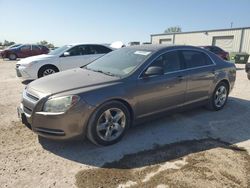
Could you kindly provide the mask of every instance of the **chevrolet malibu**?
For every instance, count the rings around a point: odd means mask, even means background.
[[[124,48],[109,53],[86,66],[81,68],[73,69],[39,79],[29,84],[24,91],[20,107],[18,109],[18,113],[21,118],[23,123],[33,131],[41,136],[54,139],[66,139],[85,136],[94,143],[100,145],[108,145],[116,143],[121,139],[128,128],[133,124],[146,117],[165,112],[173,109],[201,105],[207,106],[211,110],[221,110],[227,102],[228,94],[233,88],[236,76],[236,69],[234,64],[223,60],[213,53],[203,49],[190,46],[178,46],[146,45],[144,46],[136,46]]]

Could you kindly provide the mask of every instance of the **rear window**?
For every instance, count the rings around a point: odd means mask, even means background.
[[[213,63],[209,57],[205,53],[197,51],[189,50],[184,51],[186,50],[182,51],[182,54],[186,64],[186,68],[191,68],[200,67],[213,64]]]

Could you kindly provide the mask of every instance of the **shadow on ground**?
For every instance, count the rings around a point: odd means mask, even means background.
[[[157,148],[162,146],[167,147],[171,144],[178,144],[177,150],[172,150],[172,155],[168,158],[164,158],[164,160],[173,160],[192,153],[206,150],[222,146],[226,147],[230,144],[234,144],[245,141],[250,140],[250,128],[249,124],[250,120],[249,112],[250,108],[250,101],[232,97],[230,97],[227,104],[223,110],[215,112],[209,111],[203,108],[194,109],[186,112],[172,114],[165,117],[135,126],[131,128],[121,142],[111,146],[105,147],[99,147],[94,145],[87,141],[77,141],[57,142],[41,138],[38,139],[43,148],[61,157],[84,164],[100,167],[102,166],[108,168],[132,168],[145,166],[162,161],[158,160],[151,161],[149,160],[142,160],[145,162],[133,164],[132,162],[127,165],[120,166],[112,162],[121,159],[126,155],[133,154],[133,157],[136,157],[136,153],[154,148]],[[197,147],[193,147],[192,141],[203,140],[208,138],[214,140],[220,140],[211,144],[202,144]]]

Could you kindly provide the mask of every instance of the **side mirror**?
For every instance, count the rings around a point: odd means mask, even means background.
[[[64,52],[63,55],[65,57],[70,56],[70,53],[68,52]]]
[[[144,72],[144,76],[146,77],[156,75],[163,75],[164,73],[164,71],[162,67],[158,66],[150,66],[152,67],[148,67],[148,69]]]

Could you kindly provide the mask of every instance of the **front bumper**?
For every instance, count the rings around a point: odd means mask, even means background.
[[[33,80],[37,79],[37,76],[36,75],[32,73],[32,71],[25,67],[20,65],[16,65],[16,73],[17,77],[18,77],[23,80]]]
[[[85,130],[89,118],[94,109],[90,106],[85,103],[80,102],[79,104],[64,113],[56,113],[38,112],[34,112],[30,115],[25,112],[22,102],[19,108],[18,106],[18,115],[24,125],[40,136],[52,139],[62,140],[74,138],[79,137],[85,137]]]

